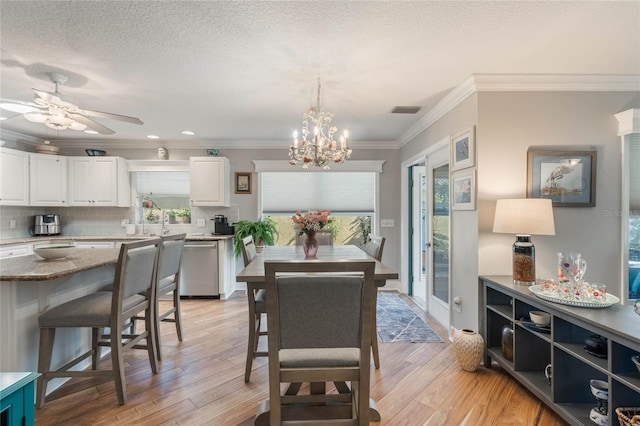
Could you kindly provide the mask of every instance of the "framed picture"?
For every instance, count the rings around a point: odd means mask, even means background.
[[[452,210],[476,210],[476,194],[475,173],[475,169],[469,169],[456,172],[451,174],[451,190],[452,194],[451,199],[451,206]]]
[[[527,197],[532,198],[547,198],[552,200],[553,206],[574,207],[595,207],[596,173],[596,151],[558,151],[528,150]]]
[[[252,172],[235,172],[235,194],[252,194]]]
[[[453,171],[467,168],[475,166],[475,148],[474,127],[452,137],[451,144],[451,170]]]

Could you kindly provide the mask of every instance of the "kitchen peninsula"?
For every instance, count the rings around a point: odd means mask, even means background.
[[[119,252],[118,243],[137,240],[150,236],[72,237],[65,236],[2,241],[0,247],[5,248],[16,245],[60,241],[72,241],[78,245],[81,241],[111,242],[111,248],[84,249],[76,248],[73,254],[64,259],[45,260],[34,254],[5,258],[0,262],[0,349],[0,371],[8,372],[27,371],[37,371],[38,350],[39,342],[38,315],[46,309],[99,290],[112,283]],[[222,248],[219,253],[221,289],[226,297],[233,292],[234,267],[231,236],[192,235],[187,237],[187,241],[217,241]],[[57,332],[52,365],[60,365],[72,358],[79,348],[90,346],[90,330],[62,329]]]

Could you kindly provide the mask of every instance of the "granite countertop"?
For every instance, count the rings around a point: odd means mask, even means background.
[[[103,235],[85,236],[62,235],[56,236],[46,236],[28,237],[5,239],[0,240],[0,246],[5,245],[27,243],[32,243],[48,241],[133,241],[148,238],[157,237],[157,235],[144,235],[140,234],[132,235],[126,235],[111,235],[107,236]],[[231,235],[213,235],[209,233],[194,233],[190,234],[187,234],[186,240],[191,241],[213,241],[231,239],[235,236]]]
[[[0,281],[45,281],[71,275],[75,273],[109,265],[116,265],[120,249],[112,248],[106,248],[104,249],[77,249],[69,256],[62,259],[46,260],[34,254],[3,259],[0,266]]]

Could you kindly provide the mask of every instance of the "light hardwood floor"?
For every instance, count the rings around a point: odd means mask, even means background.
[[[182,300],[185,342],[179,343],[172,324],[162,324],[163,358],[157,375],[151,374],[145,350],[130,351],[125,355],[128,402],[123,406],[118,406],[113,382],[105,379],[73,379],[48,396],[45,407],[36,411],[36,425],[214,425],[252,425],[258,404],[268,397],[268,370],[266,358],[256,358],[249,385],[243,381],[247,333],[247,316],[246,295],[237,293],[228,300]],[[483,367],[473,374],[459,369],[446,330],[416,308],[445,343],[380,343],[381,369],[372,373],[371,396],[377,403],[382,419],[379,425],[519,425],[544,426],[567,424],[500,368],[487,369]],[[110,358],[101,365],[110,367]]]

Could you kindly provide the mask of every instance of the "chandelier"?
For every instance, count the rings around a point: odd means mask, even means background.
[[[348,133],[346,129],[340,139],[340,148],[338,148],[337,143],[334,139],[334,135],[337,131],[337,127],[331,125],[334,114],[321,110],[321,86],[319,78],[318,83],[316,104],[304,113],[302,125],[302,137],[298,140],[298,131],[294,131],[292,144],[289,149],[290,165],[302,165],[302,169],[308,169],[309,165],[322,168],[328,171],[330,162],[342,163],[350,158],[352,151],[348,146]],[[311,134],[310,128],[314,129]]]

